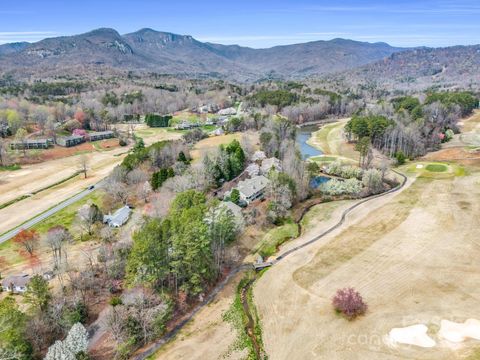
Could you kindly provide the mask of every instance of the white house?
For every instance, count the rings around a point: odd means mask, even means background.
[[[116,228],[120,227],[125,224],[128,220],[131,212],[131,210],[129,206],[124,206],[116,211],[113,215],[109,214],[110,215],[104,215],[103,222],[103,223],[107,224],[111,227],[116,227]]]
[[[248,204],[253,201],[262,197],[263,197],[265,189],[269,181],[266,177],[259,175],[261,176],[256,176],[252,178],[244,180],[239,182],[236,188],[240,194],[240,199],[244,201]]]
[[[31,276],[26,274],[22,274],[24,275],[9,276],[4,279],[2,279],[1,283],[3,291],[17,293],[24,293],[27,291],[28,285],[31,279]]]

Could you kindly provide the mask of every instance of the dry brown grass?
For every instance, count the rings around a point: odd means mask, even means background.
[[[265,273],[253,290],[261,318],[266,349],[271,359],[450,359],[461,358],[469,353],[475,342],[467,342],[455,349],[441,342],[433,350],[405,346],[391,347],[384,343],[384,338],[393,327],[401,327],[419,323],[428,324],[433,337],[441,319],[463,321],[468,318],[477,318],[480,301],[478,262],[480,255],[478,216],[480,209],[480,173],[471,171],[470,175],[446,179],[419,179],[409,188],[385,202],[375,200],[363,209],[353,212],[347,221],[347,228],[287,258]],[[370,307],[368,313],[354,322],[348,322],[334,314],[331,305],[331,298],[337,289],[351,285],[358,289]]]

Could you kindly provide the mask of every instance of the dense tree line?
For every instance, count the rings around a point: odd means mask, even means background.
[[[391,156],[404,157],[414,157],[422,155],[431,150],[437,149],[441,143],[451,138],[454,132],[458,132],[457,122],[463,116],[469,115],[478,104],[478,99],[469,92],[448,92],[446,93],[429,93],[422,103],[420,99],[409,96],[395,98],[390,102],[384,102],[366,111],[360,116],[354,116],[347,124],[345,128],[348,139],[357,141],[359,150],[368,147],[364,139],[368,139],[369,144]]]
[[[134,242],[128,261],[127,270],[127,277],[131,283],[148,284],[157,288],[171,291],[177,295],[182,291],[189,299],[205,291],[207,287],[219,275],[222,259],[216,259],[223,251],[223,247],[234,239],[235,225],[232,214],[228,212],[212,212],[213,205],[208,204],[205,195],[192,189],[177,195],[171,206],[167,216],[163,219],[151,219],[133,236]]]
[[[148,113],[145,117],[145,122],[148,126],[153,127],[168,127],[173,116],[169,115],[149,114]]]
[[[205,157],[204,162],[206,170],[214,179],[219,185],[224,181],[229,181],[233,179],[237,176],[244,170],[246,159],[244,151],[238,140],[234,140],[226,146],[224,145],[220,146],[217,154],[213,157]]]

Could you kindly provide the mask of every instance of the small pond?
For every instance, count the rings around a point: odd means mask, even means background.
[[[319,187],[322,184],[327,182],[331,180],[331,178],[326,176],[320,176],[322,175],[318,176],[317,176],[311,179],[310,183],[310,187],[315,189]]]
[[[311,138],[311,134],[319,129],[315,124],[311,126],[305,126],[297,129],[296,136],[296,140],[301,152],[304,159],[306,159],[313,156],[317,156],[323,154],[320,150],[306,143]]]

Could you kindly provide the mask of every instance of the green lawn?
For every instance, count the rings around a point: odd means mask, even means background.
[[[426,166],[426,170],[432,172],[446,172],[448,169],[446,165],[440,164],[429,164]]]
[[[215,125],[203,125],[199,127],[198,128],[206,132],[210,132],[216,129],[218,127]],[[194,129],[195,128],[189,129],[180,130],[182,129],[176,129],[172,127],[166,128],[168,130],[166,131],[172,132],[185,133]]]
[[[263,258],[267,258],[272,255],[276,252],[278,247],[286,241],[292,239],[296,238],[299,234],[299,229],[297,224],[293,223],[289,223],[276,227],[267,232],[261,241],[257,245],[255,248],[255,252],[259,253]]]
[[[13,171],[21,169],[21,166],[17,164],[12,164],[14,165],[0,166],[0,171]]]
[[[41,234],[45,234],[50,228],[57,225],[61,225],[65,227],[70,229],[75,221],[77,210],[83,205],[89,202],[92,202],[96,204],[101,208],[102,206],[103,192],[98,190],[94,191],[84,198],[73,204],[65,208],[53,215],[47,219],[37,224],[33,227],[37,232]]]
[[[429,178],[434,178],[438,179],[459,176],[465,176],[468,172],[466,168],[459,164],[455,163],[449,163],[433,162],[429,163],[423,162],[410,162],[398,168],[401,170],[411,174],[419,174],[420,177]]]

